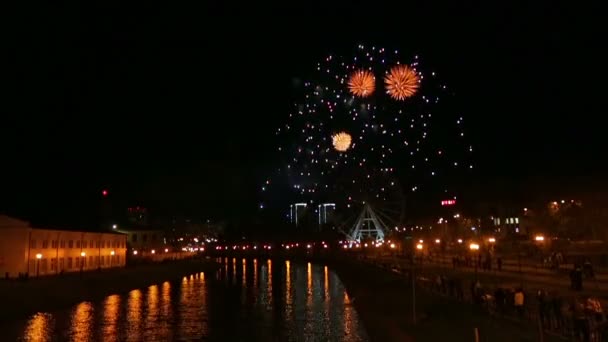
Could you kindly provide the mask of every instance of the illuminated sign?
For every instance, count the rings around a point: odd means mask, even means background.
[[[456,200],[442,200],[441,203],[442,206],[451,206],[456,204]]]

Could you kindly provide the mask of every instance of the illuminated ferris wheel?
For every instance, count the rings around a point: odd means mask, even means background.
[[[350,241],[374,240],[381,243],[390,231],[395,227],[402,225],[405,218],[405,210],[406,200],[404,192],[396,177],[387,169],[376,171],[371,171],[364,168],[358,168],[350,171],[336,182],[334,189],[334,195],[337,204],[336,211],[341,219],[340,229]]]

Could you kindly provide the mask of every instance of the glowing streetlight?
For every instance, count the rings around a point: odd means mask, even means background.
[[[309,244],[307,244],[307,249],[310,249],[312,246]]]
[[[152,254],[155,254],[155,250],[153,248],[151,251]]]
[[[542,235],[539,235],[535,236],[535,241],[539,242],[543,242],[544,240],[544,236]]]
[[[138,253],[137,249],[136,251],[135,249],[133,252],[133,255],[137,255]]]
[[[112,227],[112,229],[117,229],[117,224],[113,224]]]
[[[420,238],[419,243],[422,244],[423,242],[422,238],[421,240]]]
[[[497,240],[493,237],[492,237],[488,239],[488,242],[493,243],[497,242],[495,241]]]
[[[42,255],[43,254],[39,253],[37,254],[36,255],[36,275],[38,278],[39,274],[39,262],[42,257]]]
[[[80,254],[81,256],[80,265],[80,269],[81,275],[82,275],[84,264],[85,259],[86,261],[86,252],[82,251]]]
[[[441,242],[440,239],[435,239],[435,243],[438,244]]]
[[[417,251],[418,250],[422,250],[423,249],[423,245],[422,243],[418,243],[416,246]]]
[[[115,251],[113,250],[110,252],[111,256],[114,256],[115,255]]]
[[[462,244],[463,240],[462,239],[458,239],[457,242],[460,244]]]
[[[397,246],[393,243],[391,243],[390,246],[391,249],[395,249],[396,247]]]
[[[168,253],[169,249],[168,251],[168,248],[165,248],[164,252],[165,250],[165,253]]]
[[[479,250],[480,247],[479,244],[475,243],[471,243],[469,246],[470,250],[473,251]]]

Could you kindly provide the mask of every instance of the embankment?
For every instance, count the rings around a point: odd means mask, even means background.
[[[347,289],[352,302],[361,318],[372,341],[474,341],[474,330],[478,330],[481,341],[505,342],[520,341],[539,341],[537,328],[528,322],[516,322],[495,318],[475,310],[471,304],[453,300],[433,294],[418,286],[415,290],[416,324],[413,319],[414,305],[411,278],[383,269],[347,260],[335,260],[328,263],[338,274]],[[556,337],[544,336],[544,341],[560,341]]]
[[[51,311],[69,307],[83,301],[96,300],[112,294],[125,292],[133,289],[145,287],[157,283],[180,278],[193,273],[215,271],[217,265],[213,261],[206,259],[191,259],[151,264],[147,264],[130,267],[80,273],[73,273],[55,276],[32,278],[26,281],[12,280],[8,281],[0,280],[0,301],[2,305],[0,311],[0,320],[21,318],[34,313],[44,311]]]

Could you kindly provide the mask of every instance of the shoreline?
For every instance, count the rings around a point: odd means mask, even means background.
[[[121,293],[148,286],[160,282],[177,279],[193,273],[215,271],[218,265],[210,258],[191,259],[139,265],[113,269],[80,273],[72,273],[59,276],[52,276],[36,278],[31,278],[26,281],[12,280],[0,280],[0,300],[3,304],[3,308],[0,312],[0,321],[8,321],[22,319],[38,312],[43,312],[59,310],[70,307],[84,301],[94,301],[113,294]]]

